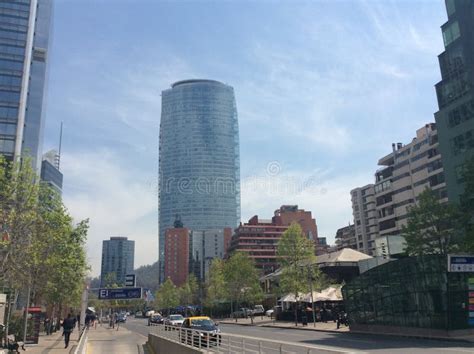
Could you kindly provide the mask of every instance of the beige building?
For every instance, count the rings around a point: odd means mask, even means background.
[[[356,247],[355,249],[369,255],[375,255],[375,241],[378,235],[378,222],[375,198],[375,193],[374,184],[369,184],[365,186],[351,190],[351,197],[355,229]]]
[[[357,250],[357,244],[355,232],[355,227],[356,226],[348,224],[350,225],[343,227],[337,230],[335,238],[336,247],[336,251],[343,250],[341,249],[348,248],[356,250]]]
[[[354,221],[356,229],[357,250],[372,255],[385,257],[403,252],[404,247],[404,240],[401,234],[402,226],[407,224],[408,208],[414,204],[419,194],[428,187],[437,193],[441,202],[447,201],[446,185],[440,154],[438,148],[438,138],[436,126],[433,122],[417,130],[415,138],[407,145],[400,143],[392,144],[392,152],[379,160],[378,165],[382,166],[375,174],[375,184],[371,184],[352,190],[351,193]]]
[[[416,136],[411,143],[404,145],[400,143],[392,145],[392,152],[379,160],[378,164],[383,167],[376,172],[375,194],[379,233],[376,243],[377,255],[382,256],[399,253],[403,250],[403,239],[400,234],[403,225],[407,224],[408,208],[414,204],[418,195],[429,187],[438,194],[441,202],[447,201],[447,196],[445,178],[438,146],[438,137],[435,123],[430,123],[417,130]]]

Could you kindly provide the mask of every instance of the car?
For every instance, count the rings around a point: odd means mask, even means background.
[[[145,317],[149,318],[150,317],[154,314],[155,314],[155,311],[153,310],[147,310],[145,313]]]
[[[126,314],[125,313],[121,313],[117,315],[117,317],[116,321],[119,322],[125,323],[127,318]]]
[[[155,314],[151,316],[148,321],[148,326],[150,326],[152,324],[163,324],[164,322],[164,318],[159,314]]]
[[[253,315],[257,316],[258,315],[263,315],[265,314],[265,310],[263,306],[264,305],[255,305],[253,311]]]
[[[165,319],[164,324],[168,326],[178,327],[182,325],[184,321],[184,317],[182,315],[178,314],[173,314],[171,315],[170,315]]]
[[[233,312],[231,315],[232,318],[247,318],[247,317],[252,315],[253,313],[254,312],[250,309],[246,308],[241,308],[238,310]]]
[[[135,317],[138,318],[143,317],[143,312],[142,311],[138,311],[135,313]]]
[[[181,342],[189,345],[201,347],[216,346],[220,344],[222,339],[221,336],[221,332],[216,323],[210,318],[206,316],[197,316],[185,318],[180,331],[180,338]]]
[[[274,309],[270,309],[266,311],[265,314],[266,316],[271,317],[272,317],[274,313]]]

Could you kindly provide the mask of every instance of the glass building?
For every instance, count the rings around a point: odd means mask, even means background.
[[[115,276],[115,281],[118,286],[123,286],[125,283],[125,276],[128,274],[133,274],[134,270],[134,241],[128,240],[127,237],[111,237],[110,240],[103,240],[101,271],[101,288],[106,286],[107,275],[113,273]]]
[[[43,106],[47,65],[52,12],[52,0],[1,0],[0,5],[0,153],[11,159],[26,153],[32,156],[34,167],[40,169],[43,127]]]
[[[448,21],[441,26],[445,49],[445,51],[438,56],[442,80],[436,84],[436,90],[439,109],[435,116],[438,132],[440,150],[442,157],[447,185],[448,197],[450,201],[459,201],[459,197],[463,191],[463,168],[466,158],[474,156],[474,24],[474,2],[470,0],[445,0],[448,17]]]
[[[160,127],[159,166],[159,259],[164,260],[164,242],[165,230],[172,227],[177,216],[179,216],[184,226],[192,230],[221,229],[227,227],[236,228],[240,220],[240,168],[238,123],[236,105],[233,88],[217,81],[209,80],[186,80],[174,83],[171,88],[162,92],[162,111]]]
[[[409,257],[389,262],[371,269],[346,284],[342,289],[346,310],[349,315],[351,330],[374,332],[382,332],[416,334],[427,334],[444,331],[462,330],[472,328],[474,324],[470,319],[474,306],[470,298],[474,282],[474,272],[448,272],[447,257],[439,255],[430,255],[422,257]]]

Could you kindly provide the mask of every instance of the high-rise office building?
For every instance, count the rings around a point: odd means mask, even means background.
[[[101,271],[101,285],[102,287],[106,286],[107,277],[112,274],[117,285],[122,286],[125,284],[125,276],[128,274],[133,274],[134,270],[134,250],[135,242],[126,238],[128,237],[111,237],[110,240],[103,240]]]
[[[236,227],[240,220],[240,169],[238,119],[233,87],[211,80],[186,80],[174,83],[171,88],[162,92],[162,111],[160,127],[159,166],[159,260],[164,260],[165,230],[173,226],[175,218],[179,215],[184,225],[191,230],[202,230],[232,228]],[[163,261],[161,265],[160,277],[163,281]]]
[[[436,84],[436,89],[439,111],[435,113],[435,117],[438,130],[439,142],[446,178],[449,201],[456,202],[463,191],[463,182],[462,171],[467,157],[474,156],[474,14],[474,2],[470,0],[446,0],[446,7],[449,20],[441,26],[445,49],[445,51],[438,56],[442,80]]]
[[[11,159],[26,153],[32,157],[34,167],[38,169],[41,162],[43,125],[43,106],[48,56],[52,9],[52,0],[1,0],[0,5],[0,153]]]
[[[41,165],[41,171],[40,175],[42,183],[46,183],[50,186],[60,194],[62,194],[63,179],[63,175],[59,169],[59,155],[55,150],[51,150],[44,154]]]

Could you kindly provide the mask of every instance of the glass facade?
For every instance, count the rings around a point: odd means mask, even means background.
[[[41,176],[41,181],[46,183],[56,190],[60,195],[62,192],[63,178],[63,174],[53,165],[47,160],[43,160],[41,166],[41,171],[40,178]]]
[[[474,273],[447,273],[447,257],[434,255],[422,257],[412,257],[390,262],[369,270],[345,285],[342,290],[346,308],[352,325],[374,325],[421,328],[445,330],[470,329],[469,316],[469,281],[474,277]]]
[[[52,0],[1,0],[0,5],[0,153],[11,159],[20,151],[32,155],[34,167],[39,167],[36,162],[41,160],[41,148],[43,125],[42,115],[46,73],[52,9]]]
[[[127,237],[111,237],[110,240],[103,240],[101,272],[101,287],[105,286],[105,280],[107,275],[114,272],[116,279],[116,284],[119,286],[123,286],[125,282],[125,275],[134,273],[134,241],[128,240]]]
[[[171,88],[162,92],[162,112],[160,128],[159,167],[159,258],[164,260],[164,237],[166,229],[172,227],[178,214],[185,227],[193,230],[220,229],[227,227],[235,228],[240,220],[240,169],[238,120],[233,87],[211,80],[188,80],[174,83]]]
[[[448,21],[441,27],[445,47],[445,51],[438,56],[442,80],[436,84],[436,88],[439,110],[435,115],[438,132],[440,152],[442,157],[446,180],[448,197],[450,201],[457,202],[463,191],[463,181],[459,176],[459,172],[468,157],[474,156],[474,139],[472,138],[474,130],[473,110],[474,92],[474,2],[469,0],[446,0],[446,8],[448,15]]]

